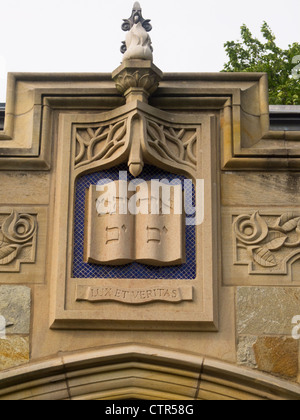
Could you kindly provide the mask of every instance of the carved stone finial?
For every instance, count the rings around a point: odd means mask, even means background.
[[[150,20],[145,20],[142,15],[142,10],[139,2],[135,2],[133,8],[131,17],[129,19],[125,19],[122,25],[122,29],[127,32],[130,31],[126,38],[126,40],[121,47],[121,51],[124,55],[123,61],[139,59],[144,60],[148,60],[153,61],[153,51],[151,39],[148,33],[152,30],[152,25],[150,24]]]
[[[142,15],[142,10],[139,2],[135,2],[133,8],[131,17],[123,21],[122,30],[129,32],[121,50],[124,54],[123,64],[113,72],[112,77],[116,84],[116,88],[125,96],[127,102],[139,101],[147,103],[149,98],[157,89],[163,77],[163,73],[153,64],[153,60],[151,40],[147,32],[151,31],[152,27],[149,20],[145,20]],[[141,169],[138,166],[134,171]]]

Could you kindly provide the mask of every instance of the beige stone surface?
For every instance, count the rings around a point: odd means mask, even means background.
[[[299,345],[297,341],[292,338],[286,337],[259,337],[253,347],[257,364],[259,370],[284,377],[295,379],[297,378],[299,365]]]
[[[293,224],[292,239],[297,237],[298,222],[282,215],[298,211],[299,175],[285,170],[299,168],[299,133],[269,132],[266,76],[261,74],[165,74],[154,96],[149,98],[141,83],[144,70],[128,85],[127,75],[137,72],[122,68],[124,72],[116,87],[111,74],[77,75],[10,75],[9,80],[5,131],[0,134],[0,190],[1,212],[5,215],[15,211],[36,215],[38,224],[36,261],[22,265],[19,273],[1,272],[0,283],[6,285],[30,286],[32,293],[32,323],[28,339],[28,307],[23,325],[17,315],[25,309],[8,308],[11,314],[16,313],[16,330],[8,330],[7,340],[0,340],[0,365],[4,369],[28,361],[30,355],[32,362],[45,357],[43,367],[16,370],[27,385],[16,383],[14,391],[19,398],[60,398],[163,397],[238,399],[299,397],[299,386],[263,374],[252,367],[294,380],[297,376],[298,342],[291,339],[293,317],[299,314],[300,289],[299,266],[291,257],[283,274],[252,274],[248,264],[234,266],[239,270],[233,275],[234,255],[233,231],[234,221],[242,215],[259,214],[269,227],[279,218]],[[108,168],[126,161],[132,173],[137,176],[145,164],[153,164],[165,170],[205,181],[205,219],[197,234],[197,279],[177,281],[169,280],[149,284],[149,280],[129,279],[120,281],[108,279],[72,279],[74,185],[78,176]],[[187,286],[194,291],[193,299],[182,302],[154,302],[136,306],[128,302],[111,302],[80,300],[80,287],[92,293],[108,283],[119,294],[130,290],[153,291],[155,287],[178,290]],[[89,354],[83,363],[79,356],[81,351],[101,353],[106,347],[105,359],[96,362]],[[189,377],[191,356],[183,357],[187,347],[198,359],[194,373]],[[172,363],[156,349],[160,345],[176,354]],[[274,254],[280,246],[280,235],[269,241]],[[147,90],[157,87],[158,80],[147,77]],[[143,352],[142,346],[151,346],[146,359],[138,359]],[[115,350],[118,345],[125,345],[125,353],[117,356]],[[124,367],[124,373],[115,374],[115,363]],[[6,378],[11,385],[11,373],[3,372],[0,382]],[[74,373],[70,362],[76,364],[80,373]],[[135,343],[136,350],[128,349],[129,343]],[[243,233],[253,234],[247,225]],[[56,361],[45,366],[53,355]],[[111,364],[105,372],[107,356]],[[153,362],[153,355],[159,355],[159,361]],[[260,168],[260,172],[241,172]],[[127,359],[126,351],[131,351],[132,358]],[[40,383],[35,382],[37,370]],[[120,93],[128,93],[125,99]]]
[[[49,297],[46,286],[35,286],[34,299],[36,303],[33,318],[32,352],[31,356],[33,360],[43,357],[46,358],[55,354],[59,351],[70,353],[76,350],[92,349],[96,347],[107,346],[109,350],[114,345],[122,343],[136,343],[140,345],[144,345],[154,346],[163,344],[166,349],[176,349],[184,352],[188,342],[189,350],[199,355],[205,355],[232,363],[236,363],[235,313],[234,302],[235,296],[234,291],[230,288],[222,288],[219,295],[220,305],[220,321],[218,333],[212,332],[198,333],[200,332],[154,331],[145,331],[141,329],[140,331],[98,331],[95,327],[93,331],[85,331],[80,329],[64,330],[49,329]]]
[[[49,174],[42,172],[33,173],[31,172],[24,172],[0,171],[0,201],[2,205],[49,205],[50,183],[50,178]]]
[[[95,114],[73,114],[61,115],[56,139],[57,144],[55,197],[50,211],[53,216],[50,223],[53,227],[51,248],[53,263],[49,269],[52,292],[51,297],[51,328],[78,328],[79,321],[81,328],[98,328],[104,330],[145,330],[214,331],[218,328],[217,283],[218,244],[214,239],[218,233],[217,214],[217,192],[214,187],[217,174],[214,157],[216,152],[215,119],[208,116],[203,117],[185,114],[172,114],[161,111],[137,100],[129,103],[109,113]],[[192,286],[195,292],[193,301],[186,301],[176,304],[156,303],[154,309],[147,305],[136,307],[114,303],[95,303],[77,300],[77,286],[100,287],[107,286],[107,279],[72,279],[73,213],[69,214],[67,210],[74,202],[75,195],[74,188],[76,178],[90,171],[98,171],[122,162],[129,164],[128,155],[138,146],[141,151],[140,159],[165,170],[180,174],[184,174],[190,179],[204,179],[204,193],[206,198],[198,220],[196,245],[197,255],[197,277],[192,279],[154,279],[110,279],[111,287],[116,288],[133,289],[159,288],[162,284],[165,288]],[[102,138],[102,150],[96,147]],[[202,189],[197,195],[201,201]],[[71,127],[76,130],[73,137]]]
[[[291,336],[293,327],[292,321],[293,317],[299,314],[300,288],[295,288],[257,287],[239,287],[237,290],[237,328],[238,334],[245,335],[252,335],[256,336],[261,335],[284,335]]]
[[[299,132],[269,132],[269,120],[267,76],[261,73],[241,74],[220,73],[206,74],[170,74],[166,73],[161,88],[161,92],[167,90],[172,95],[175,91],[178,95],[178,88],[183,89],[186,94],[190,92],[205,98],[218,95],[226,99],[220,107],[222,111],[221,125],[222,151],[222,166],[226,169],[263,169],[267,168],[296,169],[299,165],[297,156],[299,155],[298,146]],[[76,94],[76,100],[90,92],[94,95],[105,90],[115,94],[114,85],[109,74],[54,74],[26,74],[10,73],[8,83],[5,128],[0,134],[1,156],[17,155],[10,160],[1,158],[1,165],[11,169],[20,168],[30,168],[34,170],[49,170],[50,143],[46,139],[51,131],[49,126],[53,108],[43,109],[43,97],[45,102],[48,95],[54,96],[63,94],[65,98],[69,95]],[[229,107],[225,105],[232,96],[232,101]],[[241,121],[244,126],[241,131],[240,127]],[[185,82],[184,86],[180,85],[183,79]],[[40,125],[42,119],[44,127]],[[292,140],[285,143],[285,139]]]
[[[230,172],[222,172],[221,181],[221,198],[223,206],[235,208],[249,207],[249,202],[253,208],[255,207],[259,208],[270,207],[285,206],[296,207],[300,205],[300,198],[298,194],[300,186],[300,177],[299,173],[288,172],[290,173],[272,171],[268,172],[250,172],[245,173],[241,172],[234,173]]]
[[[300,282],[299,270],[300,248],[298,233],[298,224],[300,217],[296,207],[285,207],[278,202],[272,206],[226,208],[222,208],[222,243],[223,265],[223,283],[228,286],[299,286]]]
[[[4,317],[6,321],[9,326],[6,331],[6,334],[30,334],[31,307],[31,289],[27,287],[21,286],[8,286],[0,285],[0,315]]]
[[[160,183],[157,187],[158,197],[156,201],[154,181],[144,182],[138,187],[136,192],[129,191],[129,183],[118,181],[102,186],[101,190],[95,185],[91,186],[86,196],[85,221],[85,262],[104,265],[124,265],[135,261],[144,264],[156,266],[171,266],[185,264],[184,215],[175,213],[174,203],[175,199],[174,187],[169,189],[169,203],[163,203],[159,193]],[[183,200],[181,187],[179,187],[179,205],[183,209]],[[152,215],[152,205],[158,206]],[[126,203],[126,207],[121,208],[121,203]]]
[[[257,337],[253,336],[240,336],[238,337],[237,358],[237,364],[253,368],[257,368],[257,365],[253,346],[257,341]]]
[[[120,399],[185,400],[261,400],[265,399],[272,400],[300,400],[299,386],[294,384],[263,373],[234,366],[234,365],[198,356],[192,353],[174,351],[159,347],[131,344],[115,346],[104,347],[88,351],[69,354],[62,353],[58,356],[47,360],[42,360],[2,373],[2,379],[0,383],[0,400],[45,400],[64,399],[81,400],[104,399],[116,400]]]
[[[11,336],[7,336],[6,339],[0,339],[0,371],[21,365],[25,363],[29,362],[29,337],[17,335],[13,335]]]
[[[299,268],[300,246],[297,230],[299,218],[297,203],[299,178],[296,173],[281,173],[271,172],[247,173],[223,173],[221,177],[222,227],[223,277],[224,284],[234,286],[296,286],[300,284]]]
[[[0,284],[40,284],[45,282],[45,275],[47,252],[47,238],[48,220],[47,207],[43,206],[34,207],[23,205],[12,205],[0,208],[0,220],[7,220],[11,214],[11,223],[7,223],[6,231],[8,228],[11,232],[10,237],[11,244],[19,251],[12,252],[11,247],[7,248],[5,238],[1,239],[2,257],[2,263],[0,273]],[[28,239],[28,243],[22,243],[19,238],[30,229],[30,225],[36,226],[31,240]],[[20,245],[25,245],[23,246],[19,249]],[[21,229],[18,233],[16,230]]]
[[[103,81],[102,87],[110,90],[115,87],[109,74],[102,74],[99,79],[99,74],[88,74],[83,77],[76,75],[70,75],[69,81],[73,83],[73,88],[68,84],[65,74],[55,75],[55,82],[51,81],[46,75],[10,73],[8,77],[6,112],[4,130],[0,132],[1,167],[10,170],[19,170],[48,171],[50,167],[51,150],[52,146],[49,138],[52,134],[51,120],[53,108],[49,107],[43,107],[43,94],[47,91],[50,95],[55,92],[61,94],[63,88],[70,95],[74,87],[79,96],[84,92],[85,96],[90,89],[98,89],[98,84],[99,80]]]
[[[137,99],[143,101],[148,102],[149,96],[156,91],[163,77],[163,73],[151,61],[131,60],[127,60],[112,73],[113,80],[115,81],[117,90],[123,94],[126,98],[127,103],[128,103]]]

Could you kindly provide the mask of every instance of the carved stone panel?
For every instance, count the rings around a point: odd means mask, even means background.
[[[0,232],[0,272],[20,272],[20,268],[21,264],[35,263],[36,253],[37,231],[37,221],[36,216],[28,214],[19,213],[13,209],[10,215],[0,214],[0,223],[1,227]]]
[[[98,127],[90,127],[86,129],[78,129],[76,135],[76,141],[77,147],[76,151],[75,166],[76,169],[92,163],[98,161],[104,160],[116,154],[123,149],[126,144],[127,124],[127,119],[126,119],[113,123],[102,124]]]
[[[70,114],[62,115],[59,122],[56,179],[56,192],[53,222],[53,264],[51,268],[51,281],[52,287],[51,328],[83,328],[116,329],[205,330],[216,331],[218,321],[215,298],[218,251],[214,239],[217,234],[217,195],[214,189],[216,173],[216,154],[215,119],[210,116],[170,114],[138,101],[134,101],[109,113],[95,114]],[[102,179],[101,173],[117,170],[120,165],[133,180],[142,179],[148,167],[157,168],[153,176],[160,170],[185,178],[195,188],[194,207],[199,209],[197,216],[188,220],[192,225],[194,234],[190,243],[193,270],[186,266],[186,214],[175,211],[176,204],[171,194],[169,203],[159,200],[155,205],[152,195],[144,198],[138,186],[132,195],[129,187],[127,201],[134,200],[139,208],[150,210],[156,205],[158,212],[146,211],[124,213],[109,211],[105,214],[98,211],[101,204],[101,195],[97,189],[97,183],[87,183],[86,190],[81,191],[78,203],[77,184],[81,184],[81,180],[99,174],[98,179]],[[120,182],[115,184],[115,204],[118,211],[121,207]],[[144,265],[149,273],[155,271],[155,275],[142,275]],[[83,252],[74,252],[84,243]],[[212,257],[216,260],[213,264],[207,263]],[[112,202],[108,198],[105,205],[110,206]],[[169,206],[165,215],[161,210]],[[182,275],[173,274],[180,269]],[[125,268],[118,272],[118,266]]]
[[[77,293],[77,301],[101,302],[110,301],[114,301],[134,305],[139,305],[148,303],[159,302],[179,303],[185,301],[194,301],[193,292],[193,286],[177,287],[165,287],[163,286],[143,288],[145,289],[131,288],[127,289],[122,287],[113,287],[108,283],[100,287],[78,286]]]
[[[222,227],[226,233],[226,238],[223,242],[223,252],[228,257],[224,259],[225,283],[244,284],[283,284],[300,283],[300,277],[296,268],[297,261],[300,260],[300,213],[293,209],[280,211],[268,210],[252,210],[247,212],[245,209],[240,211],[224,214],[223,223],[227,225]]]
[[[0,207],[0,284],[4,283],[8,284],[12,283],[43,283],[45,279],[45,255],[47,255],[46,248],[47,210],[43,207],[37,207],[16,206],[12,207]]]
[[[130,183],[119,181],[100,186],[91,186],[87,193],[86,204],[85,237],[85,259],[88,263],[112,265],[124,265],[134,261],[151,266],[164,266],[179,265],[185,263],[184,225],[183,214],[176,214],[174,206],[175,187],[170,187],[169,202],[164,203],[160,197],[160,183],[154,181],[150,182],[141,182],[138,187],[139,192],[135,194],[130,189]],[[181,202],[181,186],[179,186],[179,199]],[[178,203],[179,211],[183,208],[182,203]],[[154,196],[157,190],[158,198]]]

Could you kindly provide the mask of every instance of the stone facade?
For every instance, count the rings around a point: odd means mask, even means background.
[[[31,306],[31,289],[24,286],[10,286],[0,285],[0,313],[3,320],[2,331],[0,334],[0,368],[1,370],[20,365],[29,362],[30,354],[30,340]]]
[[[300,399],[299,372],[300,275],[299,148],[300,131],[270,131],[267,80],[266,74],[163,74],[151,61],[150,27],[137,5],[127,30],[133,30],[126,43],[131,55],[136,35],[147,40],[147,59],[128,59],[112,74],[9,74],[5,129],[0,132],[0,399],[28,399],[138,398],[239,399]],[[127,172],[128,182],[140,177],[159,176],[192,180],[194,201],[202,204],[202,213],[189,235],[180,230],[184,217],[149,215],[139,221],[118,216],[100,220],[92,204],[100,198],[95,187],[102,177],[114,177],[119,170]],[[160,244],[171,244],[175,239],[177,247],[158,252]],[[101,242],[95,230],[102,232]],[[115,363],[123,367],[115,370]]]

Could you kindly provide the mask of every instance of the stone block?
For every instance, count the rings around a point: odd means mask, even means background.
[[[30,330],[31,299],[31,289],[27,287],[21,286],[6,286],[2,285],[4,286],[0,286],[0,315],[5,318],[7,327],[6,330],[6,335],[15,334],[29,334]]]
[[[298,374],[298,368],[299,346],[297,341],[291,338],[285,337],[259,337],[253,347],[256,361],[259,370],[272,374],[290,378],[296,379]]]
[[[239,338],[237,352],[237,362],[239,365],[243,365],[252,368],[257,368],[257,365],[254,350],[254,346],[257,340],[257,337],[253,336],[240,336]]]
[[[237,331],[239,335],[251,335],[255,336],[262,335],[286,335],[291,336],[293,327],[292,321],[293,317],[300,314],[300,308],[299,304],[300,298],[300,288],[255,287],[239,287],[237,290]]]
[[[29,337],[26,337],[13,335],[11,336],[7,336],[6,339],[0,339],[0,371],[24,364],[29,362]]]

